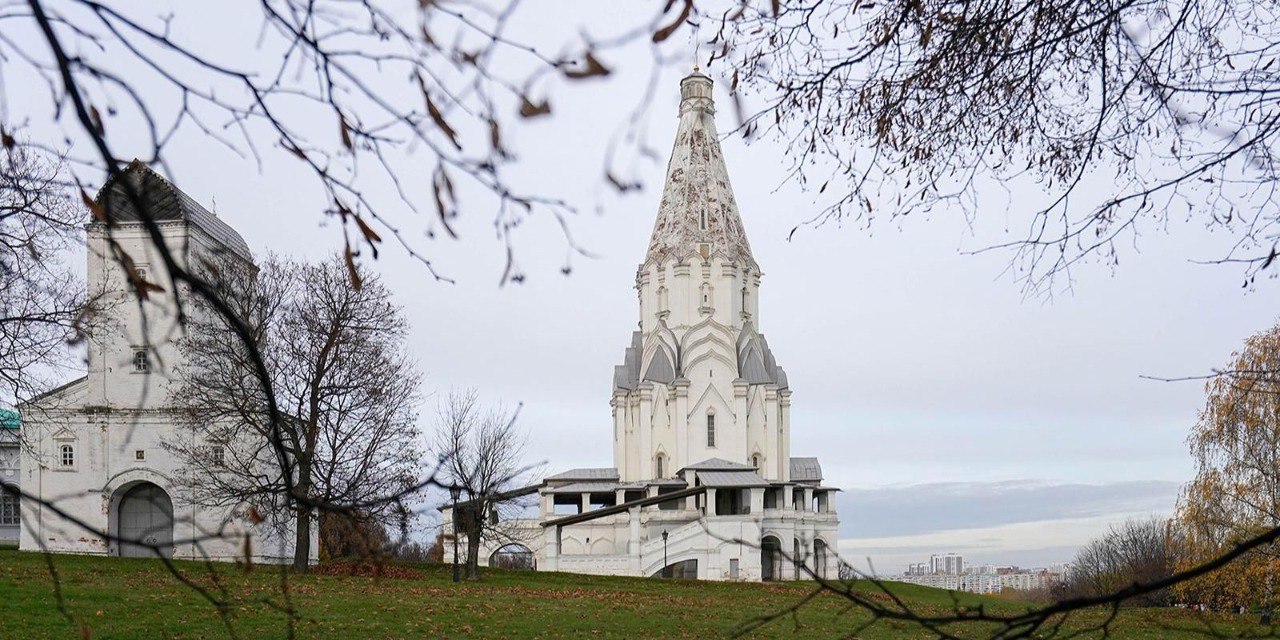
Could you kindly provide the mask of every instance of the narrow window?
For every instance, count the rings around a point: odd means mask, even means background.
[[[67,444],[60,447],[60,463],[62,467],[67,468],[73,467],[75,463],[74,446]]]
[[[715,448],[715,419],[714,414],[708,414],[706,422],[707,432],[707,447],[711,448]]]
[[[134,372],[145,372],[149,371],[149,357],[146,349],[139,348],[134,350],[133,355]]]
[[[8,493],[0,492],[0,525],[15,526],[20,524],[19,517],[19,500],[17,496]]]
[[[702,210],[700,217],[700,230],[707,230],[707,215],[705,210]]]
[[[655,457],[655,467],[654,471],[656,479],[665,477],[665,458],[661,453]]]
[[[211,449],[211,457],[213,465],[220,467],[225,465],[225,455],[223,447],[219,446],[213,446]]]
[[[753,467],[758,471],[761,467],[761,457],[757,454],[752,456],[751,462]]]

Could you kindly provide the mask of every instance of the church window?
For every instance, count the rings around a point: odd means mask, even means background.
[[[707,219],[706,210],[702,210],[700,217],[700,230],[707,230]]]
[[[0,526],[15,526],[20,524],[19,517],[19,500],[18,496],[5,492],[0,492]]]
[[[716,447],[715,415],[712,413],[707,415],[706,423],[707,435],[707,447],[712,448]]]
[[[655,478],[661,478],[665,477],[665,457],[663,454],[659,454],[655,457],[654,470]]]
[[[135,450],[135,461],[145,461],[145,450]]]
[[[60,466],[64,468],[70,468],[75,466],[75,455],[74,446],[67,444],[65,444],[60,446],[60,454],[59,458]]]
[[[223,447],[219,446],[212,446],[210,449],[210,456],[212,464],[220,467],[225,465],[225,455]]]
[[[657,291],[658,303],[658,312],[661,313],[668,311],[668,293],[665,286],[660,286]]]
[[[742,301],[742,312],[749,312],[749,292],[748,288],[744,286],[741,291]]]
[[[133,352],[133,366],[135,372],[149,372],[149,356],[148,351],[144,348],[135,348]]]
[[[751,461],[752,466],[757,470],[761,470],[761,457],[758,453],[752,456]]]

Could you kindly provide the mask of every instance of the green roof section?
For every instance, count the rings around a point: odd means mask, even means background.
[[[20,415],[14,411],[4,409],[0,409],[0,428],[16,430],[20,428]]]

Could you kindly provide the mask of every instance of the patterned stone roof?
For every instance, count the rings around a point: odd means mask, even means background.
[[[664,260],[671,257],[681,261],[699,253],[700,244],[709,244],[709,254],[720,253],[731,261],[756,267],[736,204],[715,127],[711,79],[697,71],[681,80],[681,100],[677,133],[667,171],[666,181],[645,262]]]
[[[108,217],[117,222],[137,222],[143,220],[125,188],[118,180],[125,179],[136,191],[156,221],[184,220],[199,228],[232,253],[252,263],[252,256],[248,246],[239,233],[170,182],[148,167],[136,158],[126,166],[119,177],[109,180],[99,191],[95,200],[105,211]]]

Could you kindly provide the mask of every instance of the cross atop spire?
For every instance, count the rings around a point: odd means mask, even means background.
[[[757,269],[737,208],[715,127],[711,78],[699,72],[694,72],[681,80],[680,120],[667,171],[666,181],[645,262],[661,261],[671,256],[682,261],[696,254],[720,254],[730,261]]]

